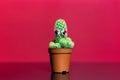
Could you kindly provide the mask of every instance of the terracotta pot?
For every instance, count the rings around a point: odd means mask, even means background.
[[[72,51],[72,48],[50,48],[48,49],[50,56],[50,60],[51,68],[52,72],[59,73],[64,73],[69,72],[70,63],[70,59]]]

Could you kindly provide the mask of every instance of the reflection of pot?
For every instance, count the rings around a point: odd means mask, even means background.
[[[50,60],[52,72],[60,73],[65,72],[69,72],[70,61],[70,57],[72,52],[72,49],[70,48],[49,48],[48,50],[50,54]]]
[[[51,76],[51,80],[70,80],[69,73],[63,74],[59,74],[53,73]]]

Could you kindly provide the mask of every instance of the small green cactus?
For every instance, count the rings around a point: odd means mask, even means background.
[[[49,48],[73,48],[74,47],[74,43],[69,36],[68,38],[67,35],[67,26],[65,20],[61,19],[58,19],[55,24],[54,33],[55,31],[55,39],[51,42],[49,44]]]

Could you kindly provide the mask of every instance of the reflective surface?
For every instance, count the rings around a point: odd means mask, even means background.
[[[70,76],[69,73],[65,74],[59,74],[53,73],[51,76],[51,80],[70,80]]]
[[[69,74],[63,74],[65,75],[59,74],[52,74],[51,72],[49,63],[0,63],[0,80],[120,80],[120,63],[71,63],[70,72]]]

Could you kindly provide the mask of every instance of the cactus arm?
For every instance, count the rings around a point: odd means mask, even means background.
[[[50,42],[49,45],[50,48],[61,48],[61,45],[58,43]]]
[[[66,48],[73,48],[74,46],[74,42],[69,38],[62,38],[62,40],[61,38],[59,42],[61,46],[61,47]]]

